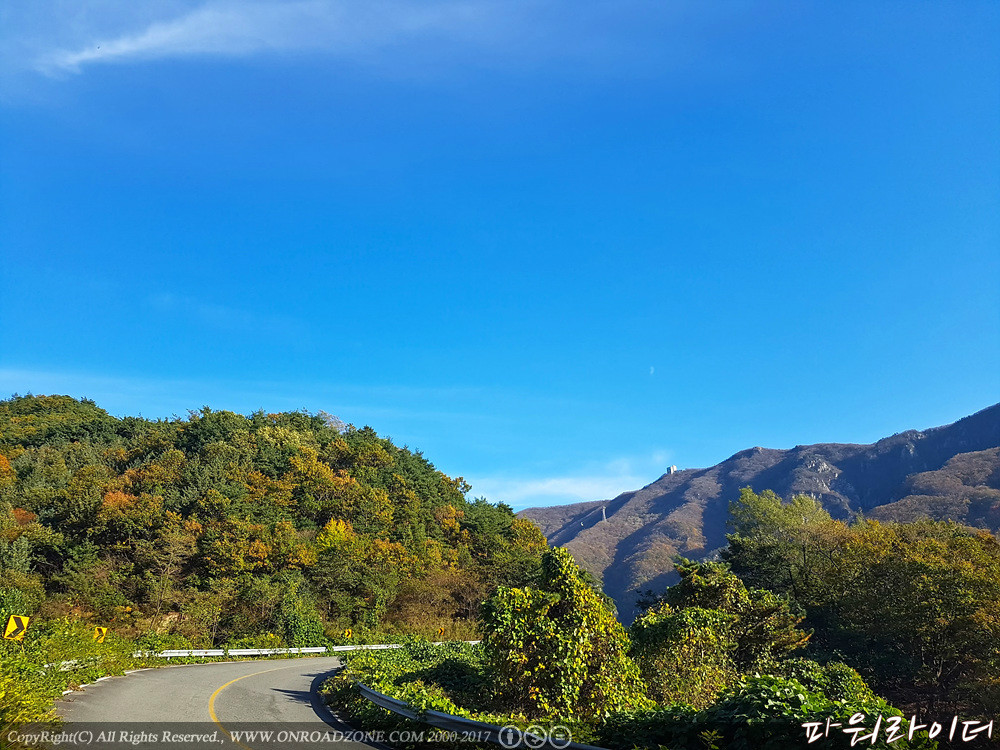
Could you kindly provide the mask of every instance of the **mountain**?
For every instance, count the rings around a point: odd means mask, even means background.
[[[673,582],[672,558],[677,554],[693,557],[707,556],[726,544],[728,503],[738,497],[740,488],[749,486],[758,492],[769,488],[787,499],[799,493],[818,498],[834,518],[848,519],[860,516],[888,521],[907,521],[926,516],[936,519],[950,519],[996,532],[1000,527],[1000,403],[949,425],[921,431],[911,430],[868,444],[817,444],[780,450],[757,447],[745,450],[710,468],[671,471],[647,486],[609,500],[522,510],[519,515],[537,523],[551,544],[568,547],[581,565],[602,580],[606,592],[616,600],[622,618],[630,620],[639,588],[659,590]]]

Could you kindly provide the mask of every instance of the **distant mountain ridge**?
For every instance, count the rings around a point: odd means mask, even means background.
[[[873,519],[906,521],[926,516],[937,519],[947,518],[996,532],[1000,529],[1000,403],[948,425],[921,431],[909,430],[870,444],[817,444],[780,450],[757,447],[741,451],[715,466],[667,473],[647,486],[609,500],[522,510],[519,514],[536,522],[552,545],[568,546],[581,565],[603,580],[605,591],[616,600],[623,619],[632,619],[637,588],[661,588],[671,582],[673,555],[703,556],[724,545],[729,502],[737,498],[742,487],[749,486],[758,492],[769,488],[786,498],[803,493],[819,499],[834,517],[847,519],[862,514]]]

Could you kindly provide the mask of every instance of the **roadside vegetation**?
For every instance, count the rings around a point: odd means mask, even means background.
[[[92,629],[82,621],[70,619],[56,619],[31,624],[31,635],[22,642],[4,640],[0,646],[0,731],[19,724],[52,720],[52,704],[64,691],[109,675],[121,674],[130,669],[146,666],[146,659],[133,657],[137,644],[111,633],[102,644],[94,641]]]
[[[900,711],[875,694],[856,670],[839,661],[818,662],[802,655],[810,635],[798,627],[802,619],[787,599],[748,588],[721,563],[683,563],[682,581],[628,630],[619,624],[603,598],[589,588],[567,551],[555,548],[544,555],[542,575],[536,587],[498,589],[484,604],[481,645],[412,643],[399,650],[349,655],[346,668],[326,685],[332,704],[349,718],[366,727],[398,728],[402,721],[361,698],[358,683],[404,701],[417,711],[434,710],[499,725],[568,726],[575,741],[623,750],[639,747],[679,749],[849,747],[850,735],[831,735],[827,742],[808,743],[802,723],[848,722],[857,713],[897,721],[904,738],[887,745],[883,738],[867,747],[937,748],[922,732],[907,740],[909,722]]]
[[[430,708],[498,724],[570,725],[577,740],[620,750],[642,747],[678,750],[819,747],[850,747],[854,735],[843,729],[860,728],[867,747],[915,748],[993,746],[985,731],[1000,711],[1000,545],[991,534],[944,521],[886,524],[860,519],[852,524],[834,520],[814,499],[800,496],[784,503],[775,493],[744,490],[732,507],[733,530],[721,561],[676,560],[679,583],[660,593],[647,592],[640,602],[644,612],[627,630],[616,621],[604,598],[592,589],[564,549],[546,552],[537,586],[499,587],[483,605],[481,645],[452,652],[423,644],[403,653],[357,655],[330,687],[332,700],[362,722],[377,724],[386,713],[357,698],[356,681],[424,709]],[[811,721],[824,736],[810,742],[803,725]],[[962,721],[980,730],[962,739]],[[927,731],[936,720],[940,725],[931,740]],[[957,732],[949,739],[953,717],[958,717]]]

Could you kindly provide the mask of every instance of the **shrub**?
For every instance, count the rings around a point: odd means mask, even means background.
[[[734,616],[716,610],[691,607],[677,612],[664,602],[638,619],[630,629],[633,656],[647,685],[649,697],[664,705],[682,703],[699,709],[708,706],[723,689],[734,682],[737,676],[731,656],[735,646],[729,631]]]
[[[901,712],[876,697],[856,702],[833,701],[793,679],[767,676],[746,677],[724,693],[716,703],[700,712],[686,706],[671,706],[609,717],[599,731],[599,742],[606,747],[624,750],[636,747],[659,747],[664,745],[675,750],[704,750],[706,738],[714,738],[714,742],[727,750],[775,750],[815,748],[848,748],[853,737],[836,727],[827,736],[811,744],[802,725],[807,722],[819,722],[824,725],[828,718],[847,727],[850,716],[860,713],[866,716],[863,733],[870,732],[880,714],[883,718],[882,728],[875,742],[866,741],[863,746],[893,750],[929,750],[938,744],[918,734],[912,741],[906,739],[908,721],[900,721],[901,739],[887,743],[885,718],[902,716]]]
[[[104,644],[93,641],[93,627],[78,620],[64,619],[45,621],[33,619],[22,643],[0,640],[0,734],[16,724],[54,720],[53,703],[66,689],[111,674],[119,674],[140,664],[132,655],[136,645],[110,632]]]
[[[555,716],[575,716],[584,720],[603,717],[611,712],[637,707],[646,703],[645,690],[638,668],[628,655],[630,643],[625,630],[599,595],[582,580],[580,571],[567,549],[557,548],[543,554],[540,588],[500,588],[483,606],[482,620],[484,652],[495,681],[499,704],[503,709],[521,712],[530,717]]]
[[[842,662],[833,662],[823,665],[809,659],[799,658],[777,663],[771,671],[777,676],[797,680],[811,691],[819,693],[831,701],[845,701],[852,704],[868,704],[878,701],[877,697],[857,671]]]

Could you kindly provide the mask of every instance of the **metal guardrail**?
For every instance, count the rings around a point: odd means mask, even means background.
[[[81,661],[76,659],[67,661],[46,663],[42,665],[41,669],[43,670],[55,667],[59,669],[59,671],[69,671],[78,667],[81,666]],[[92,657],[89,659],[84,660],[84,663],[92,663],[96,660]]]
[[[459,738],[473,738],[479,742],[486,741],[500,745],[511,750],[522,748],[536,749],[546,747],[558,750],[607,750],[603,748],[550,737],[543,737],[510,727],[503,727],[432,710],[417,712],[409,704],[381,693],[361,683],[356,683],[362,696],[375,705],[386,710],[409,719],[422,722],[446,732],[456,733]]]
[[[133,658],[148,657],[168,658],[191,657],[203,657],[256,656],[291,654],[313,654],[359,650],[374,650],[400,648],[402,644],[358,644],[327,647],[326,646],[274,649],[231,648],[217,649],[183,649],[165,650],[159,653],[153,652],[140,651],[133,653]],[[465,641],[470,644],[478,644],[480,641]],[[439,645],[443,642],[438,642],[433,645]]]
[[[327,651],[326,647],[306,647],[302,648],[276,649],[244,649],[240,648],[234,649],[226,649],[226,656],[232,656],[269,655],[283,653],[297,653],[301,654],[310,653],[323,653]]]
[[[156,652],[139,651],[133,653],[133,658],[148,657],[170,658],[185,657],[216,657],[239,656],[256,656],[290,654],[324,653],[329,649],[321,646],[315,647],[272,649],[235,648],[211,649],[175,649]]]
[[[303,648],[266,649],[241,648],[209,649],[188,649],[168,650],[158,653],[145,653],[141,655],[167,658],[176,657],[200,657],[223,656],[257,656],[287,654],[320,653],[326,652],[326,647],[307,647]]]

